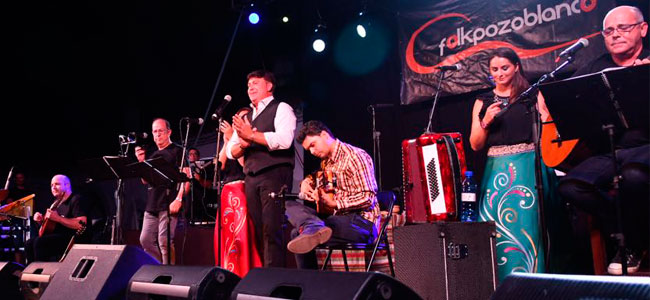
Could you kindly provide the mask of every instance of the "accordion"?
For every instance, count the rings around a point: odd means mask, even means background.
[[[402,143],[403,179],[403,191],[405,207],[407,218],[407,223],[421,223],[439,221],[452,221],[457,219],[461,199],[463,175],[466,169],[462,138],[461,133],[432,133],[423,135],[415,139],[405,140]]]

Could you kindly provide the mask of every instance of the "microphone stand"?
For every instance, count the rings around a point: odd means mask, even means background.
[[[424,133],[427,134],[432,133],[431,129],[432,125],[432,119],[437,102],[439,96],[441,84],[444,78],[444,74],[445,70],[444,69],[440,69],[440,74],[438,83],[434,97],[434,99],[432,107],[430,111],[428,119],[428,123]]]
[[[221,238],[222,234],[221,221],[221,196],[222,192],[220,163],[219,162],[220,150],[226,151],[222,148],[226,146],[225,142],[222,147],[220,147],[222,136],[220,125],[223,119],[220,115],[218,120],[216,149],[214,161],[213,189],[217,191],[217,210],[216,223],[218,235],[217,248],[218,258],[215,266],[221,267],[221,255],[222,257],[221,248]]]
[[[167,239],[166,245],[167,249],[167,264],[170,265],[172,264],[171,255],[172,251],[171,246],[171,216],[169,207],[170,203],[167,203],[166,207],[167,215],[167,225],[166,223],[167,231],[166,233]],[[179,167],[179,171],[182,172],[185,161],[186,155],[186,151],[188,143],[190,126],[190,122],[188,120],[186,127],[185,139],[183,139],[182,147],[182,151],[181,162]],[[183,189],[183,182],[177,182],[175,191],[176,195]],[[192,186],[192,179],[193,177],[192,172],[190,167],[190,186]],[[169,189],[167,189],[167,194],[169,194]],[[191,201],[190,199],[190,204],[192,204]]]
[[[537,94],[539,85],[556,76],[557,72],[569,65],[574,60],[573,56],[568,56],[566,61],[561,64],[551,72],[540,77],[538,81],[533,84],[510,103],[515,103],[519,101],[526,105],[529,114],[533,114],[532,128],[535,157],[535,186],[538,198],[538,221],[542,235],[542,241],[544,248],[544,257],[545,271],[549,266],[549,246],[547,229],[546,225],[544,203],[545,203],[543,187],[542,172],[542,162],[540,136],[541,136],[541,117],[537,108]],[[504,113],[510,106],[506,106],[500,113],[494,116],[496,118]],[[530,97],[533,93],[535,97]]]
[[[382,190],[381,186],[382,186],[381,164],[380,139],[381,132],[376,130],[376,115],[375,106],[371,105],[368,107],[371,113],[372,117],[372,128],[373,150],[373,160],[376,166],[376,174],[378,181],[378,190]]]
[[[122,178],[118,178],[118,183],[115,191],[114,196],[116,200],[116,212],[111,223],[111,245],[115,245],[122,244],[122,211],[124,199],[123,195],[124,193],[124,183]],[[119,137],[120,149],[118,156],[123,158],[127,157],[128,149],[129,151],[130,142],[122,136]]]

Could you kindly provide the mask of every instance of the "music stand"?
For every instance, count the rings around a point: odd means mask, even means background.
[[[621,203],[618,195],[619,181],[619,173],[614,140],[616,130],[620,131],[631,128],[647,129],[649,125],[649,104],[650,94],[647,85],[650,80],[650,65],[644,65],[635,67],[607,69],[599,72],[542,85],[539,87],[545,97],[547,107],[556,125],[561,140],[584,138],[590,139],[607,137],[613,162],[614,176],[612,180],[615,193],[615,198],[618,228],[619,232],[613,235],[618,241],[619,252],[623,253],[622,266],[622,274],[627,276],[627,265],[625,243],[622,225]]]
[[[86,177],[86,182],[109,180],[118,180],[118,184],[115,191],[116,211],[111,224],[111,245],[122,244],[122,210],[124,202],[123,191],[123,180],[137,177],[134,171],[126,166],[134,161],[132,158],[121,156],[102,156],[104,157],[85,160],[79,163]]]
[[[157,187],[163,186],[167,188],[167,193],[176,186],[175,192],[178,192],[178,186],[183,182],[189,181],[185,173],[183,173],[173,165],[164,160],[161,156],[155,158],[126,165],[130,168],[140,177],[152,186]],[[170,229],[171,217],[169,209],[169,202],[166,206],[167,214],[167,260],[168,264],[171,264],[171,234]]]

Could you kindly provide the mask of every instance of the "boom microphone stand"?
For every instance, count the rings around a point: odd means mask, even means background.
[[[541,120],[539,112],[537,108],[537,97],[539,85],[548,80],[555,77],[558,72],[570,64],[574,59],[571,54],[564,62],[551,72],[540,77],[540,79],[519,95],[512,103],[520,102],[528,107],[528,113],[533,114],[532,130],[535,153],[535,186],[538,198],[538,221],[542,235],[542,240],[545,252],[544,255],[545,270],[549,268],[549,244],[545,217],[544,206],[545,201],[544,196],[542,175],[541,148],[540,138],[541,134]],[[511,106],[507,106],[495,115],[495,119],[503,115]]]

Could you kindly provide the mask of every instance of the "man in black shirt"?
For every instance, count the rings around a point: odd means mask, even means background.
[[[38,261],[58,261],[64,253],[71,239],[75,234],[79,233],[80,237],[75,240],[75,242],[84,242],[84,238],[88,236],[88,233],[82,232],[88,219],[88,203],[78,194],[73,193],[69,178],[64,175],[55,175],[51,181],[51,190],[52,194],[55,198],[53,205],[48,209],[44,215],[38,212],[34,214],[33,219],[42,226],[46,226],[41,236],[31,239],[26,242],[26,254],[27,262]]]
[[[174,259],[174,235],[177,222],[177,215],[182,205],[183,189],[177,189],[176,185],[172,186],[166,185],[153,185],[148,183],[143,179],[143,183],[148,185],[147,200],[140,239],[140,243],[145,251],[152,256],[165,264],[169,264],[167,249],[167,224],[169,221],[170,235],[171,262],[173,265]],[[178,168],[182,160],[182,147],[172,143],[170,137],[172,132],[168,121],[164,119],[158,118],[153,121],[152,126],[152,132],[153,138],[158,150],[146,157],[145,150],[139,146],[135,148],[137,160],[141,162],[147,158],[152,159],[160,157],[168,163]],[[171,216],[169,219],[167,213],[168,209]]]
[[[648,176],[650,149],[648,142],[648,129],[646,125],[639,128],[630,128],[616,136],[616,155],[621,177],[618,198],[621,202],[624,237],[629,251],[624,255],[618,252],[608,267],[608,273],[617,275],[622,273],[622,258],[627,257],[627,272],[632,273],[638,271],[642,257],[648,246],[648,221],[650,180]],[[560,182],[559,192],[567,201],[595,216],[599,217],[606,231],[615,232],[617,223],[615,203],[609,193],[615,175],[611,154],[599,153],[590,157],[571,170]],[[644,64],[650,64],[649,51],[643,49],[642,39],[647,35],[648,24],[644,22],[642,13],[637,7],[621,6],[611,10],[604,19],[602,35],[608,52],[577,71],[573,76],[598,72],[611,67],[626,67]],[[647,89],[647,85],[638,87],[638,89]]]

